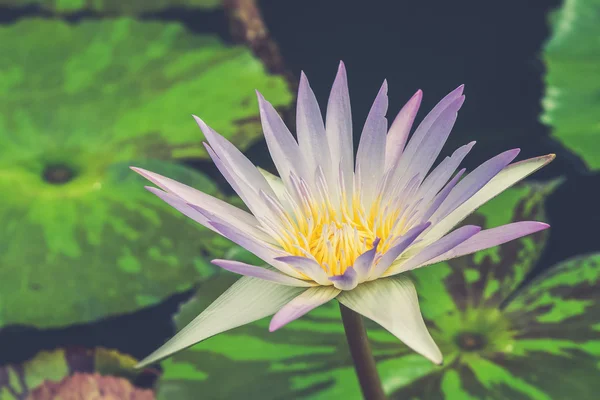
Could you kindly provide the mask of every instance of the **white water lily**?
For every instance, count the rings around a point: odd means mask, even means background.
[[[381,87],[364,125],[355,160],[353,152],[352,120],[345,68],[341,62],[328,102],[325,122],[307,79],[302,75],[298,91],[296,140],[270,103],[258,94],[261,120],[266,141],[280,178],[257,168],[237,149],[200,119],[195,117],[208,142],[206,148],[218,168],[248,208],[247,212],[173,180],[145,170],[133,169],[160,187],[147,189],[189,217],[252,252],[271,267],[262,267],[229,260],[213,260],[215,265],[244,276],[175,336],[138,365],[147,365],[219,333],[273,315],[269,330],[274,331],[334,298],[352,310],[378,323],[411,348],[436,363],[442,363],[442,354],[428,332],[420,312],[415,287],[403,272],[492,247],[548,227],[545,223],[524,221],[484,230],[477,226],[467,225],[453,230],[463,219],[483,204],[552,160],[554,156],[548,155],[511,164],[520,150],[509,150],[487,161],[462,178],[465,169],[455,172],[475,143],[466,144],[444,159],[430,172],[454,124],[464,99],[462,86],[454,90],[438,103],[407,140],[423,94],[419,90],[401,110],[389,128],[385,116],[388,104],[386,81]]]

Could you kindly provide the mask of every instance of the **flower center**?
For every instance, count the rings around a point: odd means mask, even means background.
[[[325,271],[331,276],[343,274],[347,268],[353,266],[358,256],[371,249],[375,240],[379,237],[381,241],[378,247],[378,253],[384,252],[391,247],[394,238],[404,233],[406,229],[405,219],[399,209],[387,206],[382,208],[377,201],[366,212],[356,195],[353,201],[354,207],[342,200],[342,206],[334,208],[328,200],[322,201],[307,201],[301,206],[295,206],[291,212],[286,212],[284,224],[285,228],[283,233],[278,236],[278,241],[284,250],[294,255],[312,258],[318,262]]]
[[[469,352],[473,351],[482,350],[486,346],[487,342],[485,336],[479,333],[471,332],[463,332],[456,335],[455,341],[461,350]]]
[[[57,185],[61,185],[66,183],[70,181],[74,178],[76,174],[74,170],[70,167],[66,165],[62,164],[54,164],[46,167],[42,173],[43,179],[47,182],[51,184]]]

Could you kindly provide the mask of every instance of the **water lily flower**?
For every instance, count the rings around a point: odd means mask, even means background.
[[[248,208],[248,212],[163,176],[137,168],[133,168],[160,188],[148,187],[150,191],[187,216],[236,243],[262,259],[268,266],[256,266],[232,260],[213,260],[219,267],[244,276],[168,342],[139,364],[146,365],[221,332],[273,315],[269,328],[273,332],[332,299],[381,325],[414,350],[436,363],[442,363],[442,354],[428,332],[420,312],[415,287],[404,272],[492,247],[549,227],[542,222],[524,221],[484,230],[471,224],[454,229],[462,220],[484,203],[551,161],[553,154],[513,163],[520,149],[510,150],[497,155],[464,176],[465,169],[456,170],[476,142],[471,142],[459,148],[432,169],[450,133],[465,98],[462,85],[444,97],[423,120],[408,139],[423,94],[419,90],[400,111],[389,128],[385,117],[388,105],[386,81],[378,92],[362,130],[356,158],[353,153],[353,130],[345,66],[341,63],[328,101],[325,122],[305,74],[301,76],[297,101],[296,140],[270,103],[257,92],[263,131],[279,177],[259,169],[228,141],[199,118],[195,118],[208,142],[205,146],[215,164]]]

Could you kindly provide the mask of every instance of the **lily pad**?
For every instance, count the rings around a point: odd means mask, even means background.
[[[236,132],[230,139],[244,148],[259,132],[250,87],[270,91],[280,103],[291,99],[281,78],[266,75],[260,63],[244,48],[223,46],[215,37],[190,35],[178,24],[141,23],[127,18],[110,21],[94,21],[71,25],[60,21],[28,20],[0,28],[0,131],[0,249],[0,327],[10,324],[25,324],[40,327],[55,327],[95,320],[110,315],[130,312],[158,302],[174,293],[186,290],[214,273],[208,259],[221,256],[232,246],[151,196],[143,188],[145,181],[127,168],[131,165],[148,168],[181,181],[212,195],[220,196],[215,185],[203,174],[172,162],[174,158],[205,154],[200,151],[202,136],[189,114],[199,112],[225,132]]]
[[[0,400],[19,400],[26,399],[30,400],[51,398],[53,397],[41,397],[53,389],[58,389],[57,385],[72,376],[78,374],[113,377],[122,386],[126,388],[132,388],[131,383],[124,383],[144,375],[150,378],[156,377],[157,373],[150,370],[140,371],[133,368],[136,362],[134,358],[120,353],[116,351],[102,348],[88,349],[76,348],[39,352],[34,358],[19,365],[12,365],[0,366]]]
[[[22,6],[34,4],[39,5],[42,9],[60,13],[71,13],[83,11],[91,11],[109,14],[136,14],[159,11],[170,8],[186,8],[213,9],[221,6],[223,0],[145,0],[141,1],[137,0],[0,0],[0,6]]]
[[[594,170],[600,168],[600,101],[598,94],[600,90],[600,53],[598,49],[598,38],[600,34],[600,0],[565,0],[562,8],[553,14],[551,20],[552,34],[544,49],[543,54],[547,69],[546,82],[546,93],[543,101],[544,111],[541,120],[552,127],[552,135],[583,159],[590,169]]]
[[[273,334],[268,332],[268,320],[262,320],[213,337],[163,362],[164,374],[159,380],[157,398],[163,400],[174,398],[185,400],[194,398],[199,393],[207,393],[217,398],[279,399],[308,397],[318,399],[361,399],[360,391],[346,343],[337,303],[330,302]],[[458,321],[472,310],[482,310],[476,315],[485,315],[490,309],[499,315],[498,307],[504,294],[512,292],[535,263],[545,242],[546,234],[541,232],[535,235],[511,242],[481,254],[420,269],[416,275],[423,303],[422,307],[450,365],[457,359],[457,351],[447,342],[445,334],[453,335],[462,326]],[[386,392],[393,394],[436,373],[438,367],[410,350],[389,333],[375,324],[368,323],[368,332]],[[543,201],[555,184],[523,184],[505,192],[470,217],[467,223],[478,223],[488,227],[525,219],[544,220]],[[232,283],[237,277],[221,274],[213,280],[201,285],[195,297],[181,309],[175,320],[179,328],[184,326]],[[481,288],[488,286],[482,282],[493,282],[487,292]],[[422,390],[428,390],[422,385],[417,385]],[[397,398],[413,398],[407,395]],[[425,393],[410,393],[415,396]]]

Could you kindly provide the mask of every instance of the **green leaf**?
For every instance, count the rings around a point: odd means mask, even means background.
[[[274,399],[308,397],[318,399],[362,399],[347,346],[337,303],[333,300],[274,333],[268,333],[268,319],[220,334],[166,360],[163,364],[165,374],[159,381],[157,395],[159,399],[193,399],[199,393],[208,393],[221,399],[248,398]],[[510,294],[533,266],[546,239],[545,233],[510,243],[482,254],[419,269],[414,273],[422,303],[423,312],[427,317],[433,335],[444,351],[446,366],[438,367],[409,349],[381,327],[368,321],[368,333],[385,390],[389,393],[402,393],[397,398],[439,398],[440,386],[457,394],[454,398],[466,399],[458,372],[448,373],[447,365],[457,365],[459,359],[479,359],[480,353],[462,354],[453,337],[465,327],[493,338],[496,342],[485,350],[486,354],[508,343],[511,339],[507,332],[507,322],[498,309],[502,295]],[[544,220],[543,200],[556,185],[552,184],[523,184],[504,192],[464,223],[477,223],[490,227],[525,219]],[[229,274],[223,274],[201,285],[194,298],[182,307],[175,319],[178,329],[182,328],[237,279]],[[484,299],[483,294],[487,285],[496,287],[494,294]]]
[[[127,168],[131,165],[144,167],[188,184],[209,194],[220,196],[215,185],[204,175],[168,161],[185,156],[205,156],[201,132],[189,114],[198,113],[242,149],[261,133],[252,89],[258,88],[279,106],[292,100],[281,77],[266,75],[262,66],[245,48],[225,46],[213,36],[193,35],[179,25],[137,21],[125,18],[69,24],[61,21],[31,19],[0,27],[0,191],[0,221],[0,325],[17,324],[51,327],[86,322],[114,314],[130,312],[158,302],[176,292],[187,290],[216,271],[207,259],[222,256],[233,245],[189,220],[144,190],[145,181]]]
[[[552,34],[543,51],[543,57],[547,67],[546,84],[546,93],[543,101],[544,111],[541,120],[552,127],[553,136],[582,158],[591,169],[600,169],[600,142],[597,138],[600,134],[600,100],[598,96],[600,89],[600,53],[598,49],[598,37],[600,33],[600,0],[565,0],[562,7],[552,15],[551,24]]]
[[[194,35],[177,23],[141,22],[126,18],[111,20],[86,21],[75,25],[53,20],[29,19],[0,27],[0,96],[0,167],[20,162],[61,161],[60,156],[66,154],[90,162],[90,156],[109,158],[113,161],[150,158],[208,157],[201,141],[203,136],[190,114],[197,114],[242,150],[262,135],[254,89],[260,90],[276,107],[288,105],[293,100],[282,77],[266,75],[263,67],[245,47],[226,46],[215,36]]]
[[[42,351],[33,358],[21,364],[0,366],[0,400],[19,400],[27,398],[29,394],[45,382],[59,382],[68,377],[78,373],[94,373],[133,380],[143,375],[155,378],[157,373],[150,370],[140,371],[133,368],[136,362],[134,358],[116,351],[103,348],[86,349],[80,348],[72,348],[68,349],[59,349],[51,351]]]
[[[184,8],[213,9],[221,6],[223,0],[145,0],[141,1],[137,0],[0,0],[0,6],[22,6],[34,4],[39,5],[42,9],[58,13],[72,13],[84,11],[92,11],[107,14],[117,15],[130,14],[138,14],[150,12],[155,12],[171,8]]]

